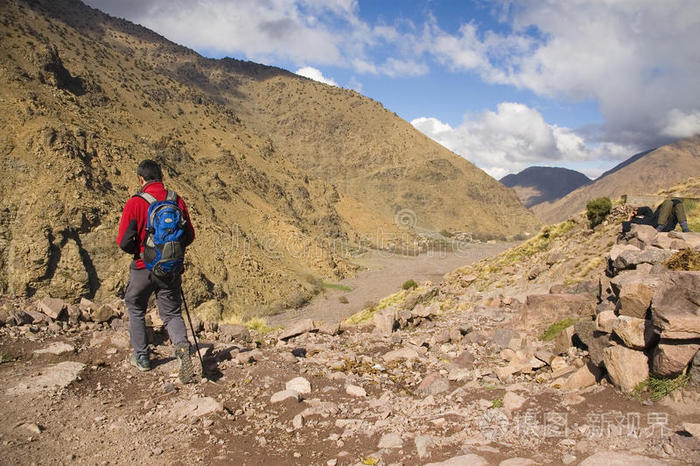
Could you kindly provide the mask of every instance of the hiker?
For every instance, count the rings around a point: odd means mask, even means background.
[[[159,313],[171,341],[175,348],[175,355],[179,362],[179,378],[184,383],[196,382],[190,355],[190,346],[181,309],[181,275],[183,271],[184,250],[194,239],[194,230],[184,200],[174,192],[166,190],[162,181],[162,172],[158,163],[147,158],[139,164],[136,173],[141,186],[140,191],[125,203],[116,240],[120,248],[134,257],[129,270],[129,279],[124,298],[129,315],[130,340],[133,350],[131,364],[141,371],[149,371],[151,367],[148,350],[145,317],[150,295],[155,293]]]
[[[654,212],[649,206],[638,207],[632,213],[629,218],[629,223],[649,225],[654,227],[660,232],[666,232],[673,231],[678,223],[683,232],[689,232],[689,229],[682,199],[667,199],[660,204]],[[627,224],[627,231],[629,231],[629,224]]]

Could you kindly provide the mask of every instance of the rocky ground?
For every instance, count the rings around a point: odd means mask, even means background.
[[[34,302],[5,299],[2,303],[0,336],[0,401],[4,418],[0,426],[0,457],[3,464],[36,463],[121,464],[144,460],[156,464],[431,464],[697,464],[700,460],[700,375],[697,370],[697,291],[681,282],[697,278],[698,272],[669,271],[662,263],[679,251],[697,251],[698,235],[660,234],[641,230],[613,241],[614,247],[602,252],[608,275],[600,273],[596,287],[555,285],[550,293],[531,294],[521,301],[502,292],[488,297],[471,289],[478,280],[458,280],[459,271],[436,285],[428,283],[383,301],[351,325],[301,319],[281,330],[250,330],[240,326],[195,322],[205,362],[205,377],[200,384],[182,386],[176,378],[176,362],[155,315],[151,317],[155,370],[142,374],[129,365],[128,333],[121,303],[68,305],[52,298]],[[645,378],[652,374],[652,380],[674,380],[680,388],[661,398]],[[678,299],[669,304],[668,287],[676,285]],[[650,295],[640,281],[657,286]],[[629,316],[640,309],[645,309],[643,316]],[[549,326],[551,339],[542,335]]]

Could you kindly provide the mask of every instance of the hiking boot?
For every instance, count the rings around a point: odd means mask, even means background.
[[[132,353],[131,364],[139,370],[144,372],[151,370],[151,366],[150,361],[148,355],[142,355],[138,356],[134,353]]]
[[[184,342],[176,345],[175,350],[175,356],[177,357],[179,364],[179,379],[184,384],[191,383],[195,383],[196,379],[192,362],[190,355],[190,347],[188,342]]]

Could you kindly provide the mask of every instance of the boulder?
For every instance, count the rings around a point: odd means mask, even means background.
[[[350,384],[345,387],[346,393],[352,396],[357,397],[364,398],[367,394],[364,388],[361,387],[356,385],[355,385]]]
[[[303,377],[296,377],[287,382],[285,388],[288,390],[293,390],[301,394],[306,394],[311,393],[311,385],[309,381]]]
[[[8,395],[17,395],[38,393],[44,391],[50,391],[57,388],[65,387],[76,380],[85,367],[85,364],[77,362],[65,361],[42,369],[40,373],[37,375],[22,379],[15,385],[6,391]]]
[[[631,224],[630,232],[627,235],[628,238],[637,238],[638,242],[642,247],[642,249],[646,249],[647,247],[651,246],[659,233],[655,228],[649,225],[635,224]]]
[[[573,345],[572,338],[576,332],[573,325],[564,329],[558,333],[554,340],[554,350],[555,354],[562,354],[567,352],[569,348]]]
[[[542,328],[554,322],[559,321],[567,317],[591,317],[595,315],[596,304],[596,300],[586,295],[576,294],[543,294],[541,295],[529,295],[523,308],[520,315],[519,322],[520,326],[527,329]]]
[[[282,340],[286,340],[300,335],[306,333],[316,330],[316,327],[312,319],[302,319],[290,325],[284,329],[277,339]]]
[[[612,333],[614,325],[618,319],[614,311],[608,310],[599,313],[596,317],[596,331],[609,334]]]
[[[625,244],[616,244],[612,246],[612,247],[608,255],[609,260],[614,262],[619,256],[621,254],[626,251],[630,251],[639,252],[642,250],[636,246]]]
[[[225,342],[233,342],[234,340],[239,341],[246,342],[250,340],[250,332],[245,326],[241,325],[225,324],[220,324],[218,328],[221,340]]]
[[[97,323],[107,322],[115,316],[113,308],[109,305],[105,304],[94,310],[91,316],[91,320]]]
[[[503,408],[507,413],[511,413],[521,408],[527,400],[526,398],[515,393],[511,391],[505,393],[503,400]]]
[[[431,373],[424,378],[417,388],[418,392],[428,395],[436,395],[448,391],[450,386],[448,380],[442,377],[441,377],[439,373]]]
[[[620,270],[630,269],[635,267],[640,264],[646,263],[651,264],[662,263],[672,256],[674,251],[655,248],[650,248],[641,251],[627,250],[621,252],[613,262],[615,269]]]
[[[9,326],[11,321],[16,325],[21,325],[32,324],[34,320],[32,316],[26,312],[18,309],[10,311],[10,318],[7,320]]]
[[[62,300],[57,298],[45,297],[37,302],[37,307],[40,311],[53,320],[58,320],[65,316],[66,307],[67,307],[66,303]]]
[[[568,377],[562,386],[563,389],[570,390],[575,390],[584,388],[595,385],[597,380],[600,376],[600,369],[592,363],[588,363],[578,369]]]
[[[381,449],[397,449],[403,447],[403,441],[400,434],[396,433],[385,433],[381,438],[379,442],[377,447]]]
[[[322,321],[314,321],[314,326],[318,329],[318,333],[326,335],[335,336],[340,332],[340,322],[335,323],[331,323]]]
[[[177,419],[187,419],[185,418],[195,419],[212,413],[219,412],[224,410],[223,404],[210,397],[195,395],[188,400],[181,400],[174,404],[170,412],[170,417]]]
[[[405,347],[385,353],[382,357],[386,362],[390,362],[399,360],[403,359],[410,360],[418,359],[419,355],[417,351],[409,347]]]
[[[700,338],[700,272],[692,272],[681,271],[677,272],[669,272],[666,277],[666,283],[659,288],[652,299],[652,316],[653,324],[659,329],[662,339],[685,339]]]
[[[700,387],[700,350],[694,356],[689,372],[688,371],[689,377],[689,384],[695,387]]]
[[[630,349],[623,346],[610,346],[603,351],[603,358],[609,377],[614,385],[625,392],[631,392],[639,383],[648,379],[649,375],[648,359],[643,352]]]
[[[582,320],[574,323],[574,329],[576,337],[585,347],[591,346],[591,342],[594,338],[597,332],[596,327],[596,322],[592,320]]]
[[[460,368],[467,369],[473,369],[475,359],[472,353],[467,350],[463,350],[453,361],[453,364]]]
[[[655,291],[662,282],[659,277],[651,275],[647,275],[634,279],[629,279],[621,282],[618,297],[619,297],[616,309],[619,315],[624,315],[642,319],[646,319]]]
[[[381,335],[390,335],[398,326],[398,314],[396,308],[390,307],[375,313],[373,317],[374,332]]]
[[[700,340],[688,342],[669,340],[671,341],[662,341],[654,350],[652,358],[652,374],[663,377],[674,377],[682,373],[689,365],[700,348]]]
[[[284,389],[286,390],[279,391],[273,394],[270,399],[270,403],[274,404],[282,402],[288,399],[292,399],[298,402],[301,401],[301,397],[299,393],[295,390],[289,389]]]
[[[8,312],[4,309],[0,309],[0,327],[1,327],[5,326],[8,322],[10,318],[10,316]]]
[[[627,347],[640,350],[645,349],[650,347],[658,341],[658,335],[655,331],[651,321],[627,316],[620,316],[613,326],[613,331],[622,341]]]

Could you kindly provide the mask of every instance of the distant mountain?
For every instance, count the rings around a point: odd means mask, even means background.
[[[659,191],[687,182],[689,178],[700,174],[700,135],[699,135],[632,156],[591,183],[575,190],[559,200],[537,204],[531,208],[541,220],[547,223],[559,222],[584,209],[587,202],[592,199],[605,196],[615,199],[624,194],[654,194]]]
[[[532,166],[516,174],[508,174],[499,181],[504,185],[514,189],[521,202],[527,207],[544,202],[549,202],[557,200],[572,191],[591,182],[590,178],[579,172],[565,168]]]

